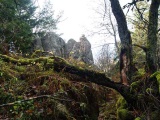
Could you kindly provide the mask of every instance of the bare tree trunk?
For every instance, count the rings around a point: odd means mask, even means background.
[[[158,9],[160,4],[160,0],[152,0],[149,12],[149,19],[148,32],[147,47],[146,58],[148,70],[148,72],[152,73],[156,71],[157,69],[157,58],[156,54],[157,46],[157,37],[158,29],[157,31],[158,27],[157,29],[158,23]]]
[[[120,68],[121,80],[123,84],[127,85],[131,84],[132,80],[131,81],[132,71],[132,43],[130,33],[128,29],[126,19],[124,14],[121,8],[118,0],[110,0],[112,9],[112,11],[117,21],[118,26],[118,30],[121,42],[120,59]]]

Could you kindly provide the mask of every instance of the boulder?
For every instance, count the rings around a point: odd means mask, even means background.
[[[62,57],[65,57],[66,51],[65,45],[66,47],[64,40],[60,37],[54,33],[49,33],[40,40],[42,40],[42,44],[44,51],[53,52],[54,55]]]

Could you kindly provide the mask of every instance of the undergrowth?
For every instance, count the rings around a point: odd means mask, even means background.
[[[45,119],[50,120],[48,119],[63,120],[97,120],[99,116],[99,118],[109,118],[106,116],[110,116],[115,119],[115,112],[113,108],[115,108],[115,102],[111,100],[111,93],[112,91],[103,87],[90,83],[75,82],[74,79],[71,80],[66,77],[67,75],[61,72],[57,73],[52,66],[54,60],[49,59],[45,62],[39,61],[41,62],[32,62],[29,64],[13,64],[10,62],[5,62],[4,59],[0,59],[0,115],[0,119],[11,119],[24,120],[22,119],[33,120],[37,119],[41,120]],[[81,62],[77,63],[78,62],[68,61],[71,63],[76,64],[80,68],[86,68],[93,69],[92,65],[86,65]],[[27,59],[21,58],[21,61],[26,62],[30,62],[30,59],[28,57]],[[110,100],[110,104],[106,102]]]

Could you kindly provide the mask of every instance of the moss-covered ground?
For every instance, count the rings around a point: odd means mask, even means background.
[[[112,91],[104,87],[102,87],[92,83],[88,83],[78,82],[74,81],[74,78],[70,79],[66,76],[68,75],[61,72],[55,72],[53,67],[54,59],[49,57],[47,58],[44,57],[40,58],[28,58],[10,57],[1,55],[0,58],[0,119],[33,120],[88,120],[107,119],[116,119],[115,101],[117,95]],[[90,64],[88,66],[81,62],[77,63],[77,64],[80,69],[85,67],[86,68],[91,68]],[[68,61],[71,63],[73,61]]]

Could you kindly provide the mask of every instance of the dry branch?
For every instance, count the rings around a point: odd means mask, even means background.
[[[13,102],[0,105],[0,107],[3,107],[15,105],[15,104],[29,101],[42,98],[51,98],[55,100],[64,101],[70,102],[74,100],[63,99],[54,97],[55,96],[47,95],[42,95],[40,96],[30,97],[30,98],[22,100],[16,101]]]

